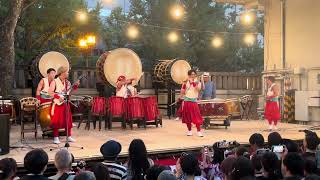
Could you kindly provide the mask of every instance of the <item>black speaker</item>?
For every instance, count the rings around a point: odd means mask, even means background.
[[[10,122],[9,118],[9,114],[0,114],[0,155],[4,155],[9,153],[10,149],[9,144],[9,136],[10,128],[9,124]]]

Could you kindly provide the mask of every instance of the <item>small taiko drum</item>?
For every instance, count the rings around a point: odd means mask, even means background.
[[[39,56],[34,60],[32,68],[33,68],[32,73],[37,76],[40,77],[46,77],[47,75],[47,70],[50,68],[52,68],[56,70],[56,72],[58,68],[62,66],[66,67],[69,69],[70,67],[69,62],[67,59],[62,53],[54,51],[49,51],[51,52],[48,52]]]
[[[110,112],[112,116],[124,116],[126,112],[125,99],[122,97],[113,96],[108,99],[109,111]]]
[[[83,113],[86,111],[86,105],[84,101],[85,100],[79,99],[72,99],[70,100],[71,104],[70,102],[70,107],[72,114],[76,114]]]
[[[157,100],[156,96],[151,96],[149,97],[143,98],[144,118],[145,116],[146,121],[152,121],[157,119],[160,113],[159,112]]]
[[[52,102],[48,102],[46,103],[42,103],[39,107],[39,119],[40,125],[43,131],[44,131],[48,130],[51,124],[51,117],[50,115]]]
[[[98,115],[106,115],[107,109],[107,99],[104,97],[94,97],[92,101],[92,105],[91,110],[92,113]]]
[[[14,102],[11,100],[0,100],[0,114],[9,114],[11,118],[15,118],[15,113]]]
[[[139,97],[128,97],[126,100],[127,114],[127,118],[130,119],[140,118],[144,118],[143,100],[143,99]]]
[[[228,116],[229,114],[227,105],[225,101],[223,100],[202,100],[204,101],[199,101],[198,103],[201,115],[204,117],[222,116]]]

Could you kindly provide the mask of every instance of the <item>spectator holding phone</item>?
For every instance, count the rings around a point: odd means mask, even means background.
[[[181,157],[178,160],[176,166],[177,171],[176,176],[178,180],[207,180],[201,176],[201,172],[198,161],[197,157],[192,153],[183,153]]]
[[[254,133],[254,135],[253,133],[249,139],[250,147],[250,154],[252,155],[258,153],[256,152],[264,148],[264,137],[259,133]]]

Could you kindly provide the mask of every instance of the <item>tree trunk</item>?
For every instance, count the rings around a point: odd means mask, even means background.
[[[9,3],[9,11],[2,24],[0,24],[0,38],[2,42],[0,43],[2,44],[0,50],[0,75],[1,79],[0,88],[0,95],[5,96],[11,94],[13,86],[14,78],[14,60],[15,56],[14,45],[14,34],[18,18],[19,18],[23,4],[24,0],[10,0]]]

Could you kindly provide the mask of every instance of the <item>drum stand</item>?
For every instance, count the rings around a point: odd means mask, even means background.
[[[68,136],[69,138],[69,129],[68,131],[69,127],[68,118],[70,114],[69,113],[70,110],[66,110],[71,106],[69,106],[70,100],[70,95],[68,95],[70,92],[65,95],[64,96],[65,104],[64,102],[65,108],[65,112],[66,128],[66,142],[64,146],[62,147],[68,149],[72,146],[70,146]],[[54,148],[50,148],[50,151],[53,151],[55,149],[60,149],[59,144],[58,147]],[[83,149],[85,148],[83,146],[77,147],[77,146],[74,148]],[[71,86],[71,90],[72,88],[74,86]]]

